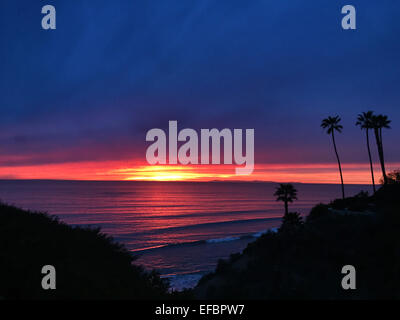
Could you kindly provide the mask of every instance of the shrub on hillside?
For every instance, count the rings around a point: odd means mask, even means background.
[[[61,298],[74,299],[128,299],[161,298],[166,296],[169,285],[154,272],[146,272],[140,267],[133,264],[134,258],[124,247],[108,236],[95,229],[68,226],[52,216],[42,213],[36,213],[20,209],[0,203],[0,297],[7,299],[57,299]],[[56,290],[42,290],[41,281],[44,276],[41,272],[43,265],[53,265],[56,270]]]

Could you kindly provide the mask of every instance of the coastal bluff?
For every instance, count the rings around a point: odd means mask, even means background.
[[[241,253],[231,255],[230,259],[220,261],[215,272],[204,276],[194,290],[194,294],[197,299],[359,299],[400,299],[400,184],[382,186],[372,197],[363,192],[354,197],[332,201],[329,205],[320,204],[314,207],[305,220],[284,221],[278,232],[268,232],[252,243]],[[341,272],[344,265],[353,265],[356,271],[356,290],[344,290],[340,284],[344,276]]]

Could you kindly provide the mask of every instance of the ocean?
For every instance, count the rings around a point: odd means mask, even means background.
[[[103,232],[113,236],[115,240],[123,243],[137,258],[135,263],[143,265],[147,269],[157,269],[163,277],[168,277],[173,289],[180,290],[186,287],[193,287],[204,274],[213,271],[219,259],[228,257],[233,253],[242,251],[250,241],[254,240],[267,230],[279,227],[283,211],[283,204],[276,201],[273,194],[278,183],[248,182],[166,182],[106,181],[78,181],[2,180],[0,184],[0,198],[3,202],[27,209],[41,211],[56,215],[63,221],[71,225],[100,227]],[[320,202],[328,202],[340,196],[340,186],[329,184],[295,184],[298,191],[298,200],[289,205],[289,209],[306,215],[311,207]],[[369,190],[371,186],[361,185],[346,185],[347,196],[353,195],[362,190]]]

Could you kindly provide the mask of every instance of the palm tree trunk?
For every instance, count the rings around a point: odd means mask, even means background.
[[[341,165],[339,157],[337,150],[335,140],[334,133],[332,130],[332,136],[334,148],[337,159],[338,164],[339,168],[340,176],[341,180],[342,196],[343,200],[345,198],[344,187],[343,177],[342,172]]]
[[[381,167],[384,184],[387,184],[387,179],[384,162],[383,149],[381,141],[381,133],[378,128],[375,128],[374,130],[376,141],[378,151]]]
[[[367,145],[368,152],[370,165],[371,174],[373,187],[373,191],[375,194],[376,190],[374,177],[373,166],[372,159],[370,150],[369,135],[369,131],[370,130],[366,129],[366,133]]]
[[[383,141],[382,132],[382,128],[380,128],[380,146],[381,150],[382,158],[384,177],[385,185],[388,182],[387,175],[386,176],[385,161],[384,156]]]
[[[284,202],[285,208],[285,213],[287,216],[288,212],[288,201],[286,201]]]

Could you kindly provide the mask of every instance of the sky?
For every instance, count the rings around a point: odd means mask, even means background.
[[[354,125],[359,112],[371,110],[388,115],[392,121],[390,130],[384,130],[385,159],[389,170],[400,168],[400,149],[397,144],[400,133],[400,41],[400,3],[396,1],[351,1],[357,12],[357,30],[342,30],[341,25],[343,2],[334,0],[228,1],[190,1],[164,0],[144,1],[122,0],[70,1],[52,0],[40,1],[4,0],[0,4],[0,178],[4,179],[177,180],[212,180],[216,179],[318,182],[339,183],[336,160],[330,138],[320,127],[321,120],[330,115],[342,117],[343,132],[337,136],[337,146],[344,168],[344,180],[349,183],[370,183],[364,132]],[[150,166],[146,161],[146,132],[153,128],[168,129],[168,120],[178,120],[178,129],[222,128],[255,128],[255,171],[246,178],[234,176],[234,167],[227,165],[201,166]],[[42,30],[41,25],[41,7],[47,4],[55,5],[57,16],[57,30]],[[372,138],[373,160],[378,161],[375,144]],[[376,162],[376,171],[379,177],[379,167]]]

